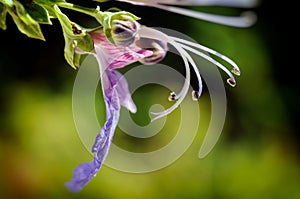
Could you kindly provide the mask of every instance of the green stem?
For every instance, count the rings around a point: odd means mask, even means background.
[[[57,6],[64,8],[76,11],[81,13],[86,14],[95,18],[102,24],[103,18],[103,12],[100,11],[98,6],[96,9],[94,9],[88,8],[72,4],[73,3],[60,2],[56,4],[59,5]]]

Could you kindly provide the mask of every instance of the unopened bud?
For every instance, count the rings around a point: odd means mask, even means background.
[[[136,20],[137,18],[131,15],[127,15],[126,13],[120,12],[121,13],[116,13],[109,17],[109,21],[103,26],[104,32],[108,40],[115,45],[120,46],[127,46],[131,45],[135,41],[140,25]]]

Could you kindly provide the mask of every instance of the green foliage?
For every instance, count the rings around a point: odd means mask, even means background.
[[[0,4],[0,28],[3,28],[1,29],[6,30],[6,23],[7,9],[5,5],[1,3]]]
[[[32,18],[21,3],[17,1],[13,1],[13,6],[8,8],[8,12],[12,17],[15,23],[20,31],[21,32],[29,37],[38,39],[45,40],[39,24],[39,23]]]
[[[82,60],[85,55],[81,55],[84,53],[79,53],[74,49],[77,49],[85,52],[89,52],[93,50],[93,42],[91,36],[87,33],[93,30],[85,29],[69,19],[65,14],[60,11],[59,7],[61,7],[85,14],[95,18],[105,30],[106,36],[111,37],[110,32],[113,20],[129,17],[133,20],[140,19],[129,12],[120,11],[118,12],[102,12],[99,7],[95,8],[88,8],[68,3],[63,0],[0,0],[0,28],[4,30],[6,29],[6,17],[8,12],[11,15],[20,32],[21,32],[29,37],[42,40],[45,40],[44,36],[41,29],[40,24],[45,24],[52,25],[51,18],[58,18],[62,28],[65,41],[64,56],[69,65],[76,69],[80,66]]]
[[[13,0],[0,0],[0,2],[4,3],[3,4],[8,6],[11,7],[14,5],[13,2]]]
[[[29,4],[31,5],[27,7],[27,10],[30,15],[36,22],[46,24],[52,24],[50,20],[50,19],[47,9],[46,9],[43,7],[37,4]]]
[[[99,2],[103,3],[101,2],[106,2],[110,0],[95,0],[95,1]]]
[[[38,3],[36,4],[47,5],[54,5],[55,3],[64,2],[66,1],[62,0],[34,0],[34,2]]]
[[[56,15],[54,11],[53,6],[54,4],[64,2],[64,0],[36,0],[33,2],[37,2],[35,3],[41,6],[45,9],[47,10],[48,14],[50,17],[51,18],[56,18]]]
[[[20,32],[21,32],[29,37],[42,40],[45,40],[41,29],[40,24],[47,24],[52,25],[51,18],[57,18],[60,22],[62,27],[65,40],[65,47],[64,51],[66,60],[73,68],[78,68],[84,56],[75,52],[76,48],[86,52],[92,51],[93,47],[93,42],[91,36],[87,32],[87,31],[75,23],[69,20],[67,16],[60,11],[57,5],[59,3],[64,3],[64,0],[26,0],[20,2],[16,0],[0,0],[0,26],[4,31],[6,28],[6,17],[8,12],[11,15]],[[75,5],[75,11],[80,11],[94,16],[100,10],[84,8]],[[65,3],[70,7],[74,8],[74,5]]]

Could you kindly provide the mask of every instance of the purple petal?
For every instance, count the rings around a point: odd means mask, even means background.
[[[93,37],[96,54],[98,58],[98,59],[102,59],[104,63],[101,63],[109,67],[110,69],[121,68],[137,61],[144,58],[152,55],[154,53],[151,51],[142,49],[133,44],[127,47],[121,46],[117,46],[110,43],[102,32],[98,31],[99,32],[95,32],[91,33],[92,37]]]
[[[93,160],[95,161],[80,164],[79,166],[74,169],[73,173],[73,177],[71,181],[65,184],[70,191],[74,192],[78,192],[95,176],[99,169],[101,165],[101,163],[96,160]]]
[[[115,70],[107,70],[107,75],[110,80],[116,84],[116,88],[118,95],[120,103],[123,106],[133,113],[136,113],[137,109],[131,97],[131,94],[129,90],[127,81],[126,79],[122,74]]]
[[[96,137],[94,144],[92,148],[92,152],[94,153],[94,161],[81,164],[75,169],[73,173],[73,177],[71,181],[66,183],[68,189],[73,192],[77,192],[81,190],[95,175],[99,170],[105,159],[108,153],[117,124],[119,119],[120,109],[120,104],[118,94],[116,90],[116,83],[109,81],[110,83],[103,93],[105,98],[107,119],[104,125]]]
[[[106,115],[107,119],[99,134],[97,135],[96,139],[92,148],[92,152],[94,153],[95,157],[99,162],[103,162],[107,155],[109,150],[116,127],[119,120],[120,110],[120,103],[118,97],[117,92],[115,89],[115,84],[112,89],[111,93],[106,90],[105,93],[106,111],[107,111]]]

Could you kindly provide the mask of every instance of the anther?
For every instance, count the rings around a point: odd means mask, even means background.
[[[237,68],[233,68],[231,71],[232,73],[238,76],[240,76],[240,70]]]
[[[193,92],[192,90],[192,98],[194,101],[198,101],[198,100],[200,97],[200,93],[199,92],[194,90]]]
[[[236,81],[234,79],[230,78],[229,79],[228,77],[227,82],[230,86],[235,87],[236,85]]]
[[[175,92],[171,92],[168,98],[169,101],[173,101],[176,100],[176,96],[177,96]]]

